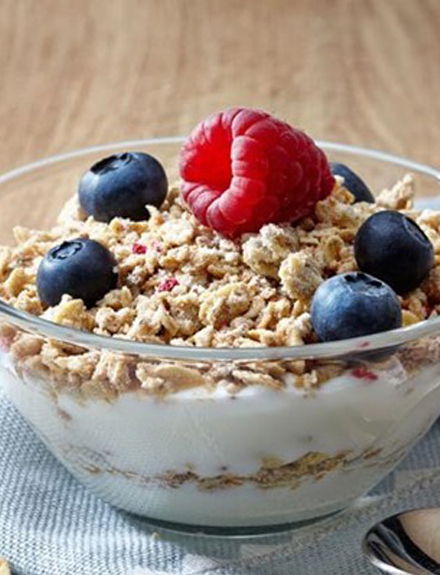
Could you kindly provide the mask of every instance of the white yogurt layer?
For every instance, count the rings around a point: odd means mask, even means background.
[[[55,400],[43,383],[28,375],[20,378],[3,352],[0,358],[2,383],[11,399],[53,452],[75,476],[109,501],[127,510],[153,518],[182,523],[217,526],[239,526],[268,525],[303,520],[344,508],[382,478],[404,454],[407,448],[426,431],[439,412],[440,398],[440,366],[427,367],[410,378],[399,368],[375,371],[376,380],[357,378],[349,370],[325,384],[313,394],[307,394],[289,385],[281,392],[257,386],[249,387],[233,397],[220,387],[213,393],[202,390],[187,390],[159,399],[137,392],[125,392],[112,402],[95,398],[82,403],[64,391]],[[200,478],[217,476],[224,473],[243,476],[255,474],[267,458],[276,458],[286,464],[297,460],[311,452],[320,452],[332,457],[347,451],[350,462],[318,479],[311,476],[303,478],[299,486],[264,489],[253,483],[201,492],[194,481],[173,488],[157,480],[158,476],[169,473],[184,473],[191,469]]]

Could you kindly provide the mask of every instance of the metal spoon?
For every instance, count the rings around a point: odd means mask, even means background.
[[[363,546],[365,552],[371,563],[386,573],[394,575],[440,575],[440,508],[430,508],[408,511],[392,516],[380,522],[370,529],[364,539]]]

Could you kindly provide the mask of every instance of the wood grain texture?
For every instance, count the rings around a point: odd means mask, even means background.
[[[215,110],[237,104],[262,107],[298,125],[317,137],[380,148],[440,166],[440,0],[0,0],[0,170],[73,148],[122,139],[187,133],[200,118]]]

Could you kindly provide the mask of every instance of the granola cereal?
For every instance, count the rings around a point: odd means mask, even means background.
[[[147,343],[211,347],[297,346],[317,341],[310,322],[310,303],[316,288],[329,276],[357,269],[353,254],[353,240],[360,225],[369,215],[384,209],[402,210],[419,224],[434,245],[437,263],[421,286],[401,299],[404,325],[410,325],[437,315],[440,310],[439,282],[440,270],[440,218],[428,210],[418,212],[413,209],[414,184],[411,175],[406,175],[394,187],[379,194],[375,204],[357,203],[337,176],[334,191],[315,207],[314,215],[303,220],[297,225],[267,223],[258,233],[245,235],[233,241],[200,224],[188,211],[177,188],[172,186],[161,210],[150,206],[150,220],[136,222],[115,217],[108,225],[86,217],[75,198],[68,201],[54,228],[47,232],[15,228],[16,247],[2,248],[0,260],[0,297],[11,305],[59,324],[110,337],[119,337]],[[124,390],[138,388],[151,393],[163,394],[194,386],[213,386],[227,378],[240,388],[256,384],[279,389],[285,385],[284,371],[290,371],[286,362],[282,376],[272,377],[269,362],[265,370],[238,370],[233,366],[220,378],[213,368],[200,375],[190,366],[172,365],[166,375],[155,374],[160,367],[120,357],[112,353],[76,349],[51,341],[42,341],[18,332],[11,335],[11,327],[2,327],[3,332],[9,331],[12,355],[24,365],[52,376],[56,386],[111,398]],[[119,285],[89,310],[81,300],[65,295],[57,306],[46,308],[40,302],[36,288],[36,273],[43,255],[54,245],[77,236],[98,240],[115,254],[119,270]],[[304,364],[299,373],[297,361],[294,381],[299,388],[313,388],[327,381],[324,374],[333,370],[316,371],[316,366]]]

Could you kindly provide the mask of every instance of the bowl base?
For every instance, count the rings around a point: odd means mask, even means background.
[[[202,526],[180,523],[154,519],[143,516],[136,516],[144,525],[156,531],[161,531],[165,533],[192,536],[197,536],[219,538],[249,539],[267,537],[284,533],[298,531],[316,524],[331,520],[346,511],[346,507],[317,517],[312,519],[288,523],[270,525],[254,526],[223,527],[206,525]]]

